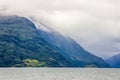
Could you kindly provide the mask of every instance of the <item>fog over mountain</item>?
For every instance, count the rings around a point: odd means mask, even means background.
[[[71,37],[81,44],[84,48],[93,53],[103,58],[107,58],[120,52],[120,7],[120,1],[118,0],[74,0],[76,1],[70,0],[0,0],[0,14],[3,15],[15,15],[24,16],[34,21],[35,22],[37,27],[40,28],[41,28],[40,23],[43,23],[51,29],[53,29],[63,34]]]

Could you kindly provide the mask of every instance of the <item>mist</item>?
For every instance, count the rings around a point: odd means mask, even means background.
[[[70,0],[0,0],[0,14],[3,15],[17,15],[26,17],[32,20],[33,18],[34,20],[33,22],[36,24],[37,28],[43,29],[45,27],[41,26],[41,22],[42,23],[49,27],[49,28],[59,32],[72,38],[82,45],[85,49],[91,52],[96,55],[101,57],[105,59],[113,55],[120,53],[120,8],[120,1],[118,0],[74,0],[76,1]]]

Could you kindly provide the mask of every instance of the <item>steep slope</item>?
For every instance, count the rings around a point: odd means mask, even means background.
[[[111,65],[111,67],[116,68],[120,68],[120,54],[116,54],[118,55],[113,56],[105,61]]]
[[[72,63],[73,63],[74,66],[83,67],[110,67],[104,60],[92,54],[85,50],[75,41],[68,37],[62,36],[61,34],[54,32],[49,32],[41,30],[39,30],[39,32],[42,36],[44,39],[45,40],[58,51],[68,60]]]
[[[5,67],[14,66],[19,64],[19,66],[23,66],[22,65],[25,59],[36,59],[32,61],[34,61],[38,60],[39,62],[43,62],[47,65],[44,66],[49,66],[54,67],[59,66],[71,66],[71,64],[59,53],[48,44],[47,43],[38,33],[37,30],[34,25],[31,21],[23,17],[13,16],[0,16],[0,67]]]

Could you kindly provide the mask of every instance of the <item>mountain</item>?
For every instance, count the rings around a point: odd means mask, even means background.
[[[70,38],[62,35],[60,33],[49,31],[39,30],[40,35],[43,37],[46,42],[48,42],[48,44],[49,44],[55,49],[61,53],[61,55],[62,55],[75,66],[80,67],[110,67],[104,60],[100,58],[85,50],[80,46],[77,42]]]
[[[50,32],[38,29],[36,29],[35,25],[28,19],[24,17],[14,16],[0,16],[0,67],[13,67],[11,66],[18,67],[42,67],[40,66],[49,67],[101,67],[109,67],[109,65],[102,59],[92,54],[85,50],[75,41],[68,37],[63,36],[60,34],[56,32]],[[43,23],[42,25],[44,26]]]
[[[35,26],[31,21],[24,17],[12,16],[0,16],[0,67],[7,67],[16,66],[20,67],[29,66],[42,66],[59,67],[72,66],[70,62],[65,59],[60,53],[49,45],[39,34]]]
[[[106,60],[106,62],[110,64],[112,68],[120,68],[120,54],[116,54],[118,55],[115,55]]]

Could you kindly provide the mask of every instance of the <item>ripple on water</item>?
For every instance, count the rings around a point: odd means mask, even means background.
[[[120,69],[103,69],[99,68],[101,69],[93,68],[1,68],[0,71],[0,80],[120,80]]]

